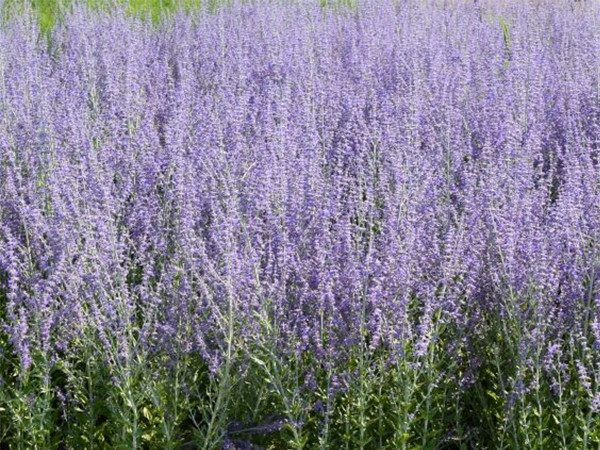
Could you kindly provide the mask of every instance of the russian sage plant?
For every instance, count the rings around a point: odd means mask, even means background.
[[[0,448],[21,449],[451,449],[598,449],[600,444],[600,38],[598,2],[430,2],[383,0],[315,2],[204,2],[195,10],[172,11],[154,24],[121,7],[89,8],[82,2],[64,3],[64,17],[45,35],[32,11],[24,7],[3,18],[0,28]]]

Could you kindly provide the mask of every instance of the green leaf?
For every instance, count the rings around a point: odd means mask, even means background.
[[[494,401],[498,401],[499,399],[498,395],[495,392],[491,391],[486,391],[487,395],[493,399]]]
[[[152,421],[152,414],[148,407],[143,407],[142,410],[142,414],[148,421]]]

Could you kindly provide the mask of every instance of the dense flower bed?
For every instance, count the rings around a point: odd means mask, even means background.
[[[73,9],[49,36],[40,35],[35,21],[25,14],[15,15],[0,28],[0,438],[0,448],[265,448],[346,449],[597,448],[600,442],[600,168],[600,10],[595,2],[515,3],[368,1],[342,8],[309,4],[235,4],[190,15],[174,15],[156,26],[120,13]]]

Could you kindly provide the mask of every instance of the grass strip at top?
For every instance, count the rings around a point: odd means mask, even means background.
[[[55,27],[57,20],[61,20],[72,6],[77,3],[82,4],[94,10],[105,10],[117,7],[125,9],[129,14],[139,16],[145,20],[149,19],[156,23],[163,16],[182,10],[187,11],[204,9],[213,10],[219,6],[225,4],[228,0],[111,0],[34,0],[27,2],[20,0],[5,0],[3,7],[3,14],[12,14],[16,11],[22,11],[30,8],[38,18],[41,30],[46,34]]]

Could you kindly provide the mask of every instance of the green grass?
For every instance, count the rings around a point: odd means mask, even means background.
[[[16,10],[22,10],[24,6],[31,7],[38,18],[42,32],[47,33],[53,29],[56,23],[69,9],[76,2],[85,4],[94,9],[106,9],[118,5],[125,8],[130,14],[139,16],[146,20],[152,20],[155,24],[162,17],[178,10],[190,11],[203,9],[207,11],[213,11],[222,5],[228,4],[232,0],[4,0],[4,15]],[[357,0],[319,0],[322,8],[347,8],[352,9],[357,7]]]
[[[102,9],[116,5],[120,5],[126,8],[130,14],[153,20],[154,22],[158,21],[163,14],[168,14],[180,9],[187,10],[204,7],[210,9],[214,8],[219,3],[219,0],[80,0],[92,8]],[[59,19],[69,8],[75,0],[5,0],[4,5],[5,13],[16,10],[22,9],[24,5],[31,5],[34,12],[38,17],[41,28],[43,32],[47,32],[51,30]]]

